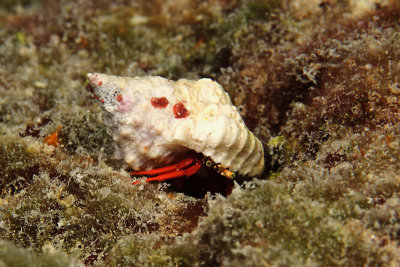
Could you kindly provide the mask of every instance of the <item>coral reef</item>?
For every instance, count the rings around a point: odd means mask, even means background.
[[[400,262],[400,165],[400,123],[399,118],[400,78],[400,3],[395,0],[283,0],[209,0],[205,1],[139,0],[94,1],[7,0],[0,3],[0,262],[4,266],[49,265],[53,266],[80,265],[113,266],[117,265],[208,266],[256,265],[273,266],[291,265],[320,266],[398,266]],[[85,89],[87,72],[99,72],[124,76],[159,75],[170,79],[207,77],[218,81],[228,92],[247,125],[263,143],[266,153],[266,169],[261,178],[232,183],[220,178],[206,175],[172,182],[131,185],[132,181],[123,164],[113,158],[113,140],[107,133],[99,105]]]

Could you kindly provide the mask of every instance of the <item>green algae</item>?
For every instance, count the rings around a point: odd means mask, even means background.
[[[0,264],[3,266],[44,266],[84,266],[72,257],[68,257],[64,254],[60,253],[52,254],[53,255],[47,254],[41,255],[39,256],[26,249],[18,248],[10,243],[2,240],[0,242]]]
[[[98,155],[98,151],[102,151],[106,155],[112,156],[113,152],[113,144],[111,139],[107,132],[106,128],[102,125],[102,121],[98,114],[84,110],[80,110],[76,113],[61,114],[59,122],[62,127],[59,134],[60,142],[65,149],[74,154],[78,148],[83,152],[84,151],[93,155],[93,156]]]
[[[24,188],[26,184],[31,182],[34,176],[39,174],[39,173],[47,168],[38,158],[38,154],[33,151],[29,151],[27,145],[16,138],[10,137],[0,136],[0,138],[2,145],[0,148],[0,174],[2,178],[0,185],[1,190],[1,194],[3,197],[9,194],[14,194]]]
[[[247,192],[237,188],[228,200],[216,201],[210,210],[207,217],[200,224],[197,230],[190,236],[185,236],[172,245],[160,245],[160,240],[153,236],[145,241],[138,241],[138,237],[130,236],[117,245],[111,253],[113,257],[108,260],[107,264],[145,264],[150,261],[155,265],[160,264],[166,266],[189,266],[195,262],[205,266],[246,264],[257,265],[261,262],[273,265],[278,264],[314,264],[326,266],[349,265],[349,264],[376,265],[384,264],[393,256],[387,251],[381,249],[381,244],[375,241],[361,223],[363,213],[360,208],[357,212],[345,211],[350,207],[356,207],[352,199],[342,200],[346,203],[328,205],[310,198],[306,198],[302,194],[271,182],[260,182],[256,184],[248,184]]]

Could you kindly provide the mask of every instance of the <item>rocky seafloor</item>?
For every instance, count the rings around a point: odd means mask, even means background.
[[[211,0],[203,1],[181,0],[91,0],[1,0],[0,8],[0,266],[121,266],[125,265],[176,266],[400,266],[400,2],[395,0]],[[249,128],[260,138],[265,147],[266,169],[261,178],[240,179],[233,184],[218,177],[197,177],[169,182],[132,185],[132,179],[122,164],[113,158],[113,143],[103,122],[99,103],[85,89],[87,71],[130,76],[158,75],[171,79],[208,77],[217,81],[227,90]]]

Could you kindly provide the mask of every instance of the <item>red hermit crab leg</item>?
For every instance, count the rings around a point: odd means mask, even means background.
[[[162,181],[182,177],[186,176],[187,177],[191,176],[198,172],[201,168],[202,164],[201,160],[196,157],[192,157],[183,160],[176,164],[160,168],[147,171],[130,172],[131,175],[153,175],[160,174],[160,175],[146,179],[146,182],[157,181]],[[137,181],[132,184],[134,185],[140,183]],[[191,166],[189,165],[194,164]]]
[[[170,165],[165,167],[154,169],[146,171],[132,171],[131,170],[130,175],[134,176],[143,175],[153,175],[162,174],[166,173],[180,170],[185,168],[191,165],[195,160],[195,158],[187,158],[185,159],[184,159],[178,163],[173,165]]]

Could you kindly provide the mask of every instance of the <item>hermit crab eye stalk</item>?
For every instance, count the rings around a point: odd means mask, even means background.
[[[227,169],[226,169],[222,171],[221,175],[231,179],[233,179],[237,176],[236,175],[235,173],[230,171]]]
[[[217,165],[211,158],[207,157],[204,157],[203,160],[203,165],[210,169],[214,169],[214,171],[217,167]]]
[[[213,160],[208,157],[205,157],[203,160],[203,165],[212,170],[216,172],[222,176],[232,179],[234,179],[236,176],[237,175],[233,172],[224,167],[220,164],[215,163]]]

